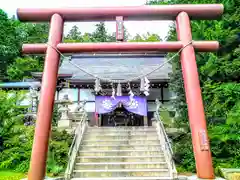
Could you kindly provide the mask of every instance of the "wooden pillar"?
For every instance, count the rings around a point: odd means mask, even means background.
[[[49,43],[52,47],[48,46],[47,48],[45,60],[44,71],[42,79],[41,93],[40,100],[37,117],[32,153],[29,173],[28,176],[28,180],[43,180],[45,176],[46,163],[47,157],[49,137],[51,129],[51,124],[55,95],[57,80],[59,61],[60,58],[58,52],[53,48],[56,48],[57,44],[61,42],[62,38],[63,30],[63,20],[61,16],[57,14],[54,14],[51,19],[49,35]]]
[[[196,167],[198,178],[205,179],[214,179],[214,171],[212,161],[211,153],[208,139],[206,122],[204,113],[204,109],[202,99],[197,67],[194,48],[191,44],[182,50],[181,55],[181,64],[185,90],[186,96],[186,100],[188,107],[188,113],[190,125],[192,136],[192,141],[195,159],[196,161]],[[176,22],[177,26],[177,30],[178,40],[182,42],[185,45],[192,41],[191,29],[190,24],[190,20],[188,14],[185,12],[181,12],[177,17]]]
[[[164,90],[163,92],[164,85],[161,84],[161,102],[163,105],[164,101]]]
[[[81,97],[80,93],[80,91],[81,93],[80,88],[78,88],[78,106],[80,103],[81,99],[80,95]]]

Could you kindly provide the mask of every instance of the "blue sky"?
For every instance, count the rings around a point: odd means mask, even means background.
[[[43,8],[64,7],[86,7],[121,6],[140,6],[145,4],[147,0],[0,0],[1,8],[11,16],[16,14],[16,9],[20,7],[25,8]],[[159,34],[163,38],[167,35],[169,27],[170,21],[149,21],[147,22],[125,22],[125,26],[128,30],[131,36],[137,34],[146,34],[147,32]],[[82,32],[92,32],[96,23],[92,22],[85,22],[83,23],[66,23],[65,28],[65,33],[67,33],[72,26],[76,24]],[[106,26],[109,33],[115,32],[115,22],[106,22]]]

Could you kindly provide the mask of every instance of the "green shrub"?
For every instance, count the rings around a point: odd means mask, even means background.
[[[47,171],[48,173],[52,173],[53,176],[56,176],[60,174],[64,169],[64,167],[59,165],[55,159],[55,157],[56,157],[54,153],[50,151],[48,154],[47,167]]]
[[[16,134],[11,137],[4,142],[5,147],[4,151],[0,153],[0,169],[11,169],[17,172],[27,172],[29,168],[32,146],[34,131],[34,126],[18,126],[19,130],[18,132],[14,126],[14,129]],[[48,167],[47,171],[56,175],[60,172],[64,171],[68,160],[68,153],[70,145],[73,137],[64,131],[60,132],[53,128],[52,132],[49,146],[48,161]]]
[[[213,159],[214,165],[215,167],[230,168],[240,168],[240,160],[239,162],[240,156],[240,141],[239,132],[240,126],[235,124],[226,124],[224,125],[210,125],[209,128],[209,134],[210,140]]]
[[[176,162],[178,172],[195,172],[195,164],[193,152],[192,146],[191,135],[189,134],[185,134],[181,136],[180,136],[173,140],[173,144],[174,158],[175,164]]]
[[[22,93],[10,92],[12,94],[10,96],[8,92],[0,91],[0,169],[8,169],[13,170],[17,172],[27,172],[29,168],[33,140],[34,134],[34,126],[23,126],[23,116],[18,116],[24,113],[24,112],[20,106],[17,106],[22,99]],[[56,175],[65,170],[68,159],[68,153],[72,140],[72,136],[65,131],[59,131],[55,128],[53,128],[51,133],[51,137],[49,142],[48,165],[47,171]],[[59,115],[55,112],[56,117]]]
[[[239,132],[240,126],[235,124],[223,124],[219,125],[209,125],[208,129],[210,141],[211,149],[215,171],[216,175],[219,175],[219,168],[240,168],[240,141]],[[195,163],[192,146],[191,134],[189,133],[181,136],[173,140],[174,159],[177,165],[177,169],[181,172],[195,172]]]
[[[30,126],[18,125],[14,125],[10,130],[11,136],[5,139],[4,144],[4,149],[2,153],[1,151],[1,158],[0,156],[1,161],[0,165],[0,169],[10,169],[14,170],[18,172],[24,172],[28,171],[31,154],[32,145],[34,132],[34,127]]]
[[[69,148],[72,142],[73,136],[69,134],[65,131],[58,131],[55,127],[52,131],[50,143],[49,148],[49,155],[50,159],[54,160],[56,164],[59,168],[57,168],[58,170],[60,169],[64,170],[67,164],[68,160],[68,154]],[[53,171],[48,171],[51,172]],[[56,171],[56,168],[55,169]]]

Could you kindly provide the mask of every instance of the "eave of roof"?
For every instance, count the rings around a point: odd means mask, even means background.
[[[3,89],[7,88],[5,89],[10,88],[24,88],[22,89],[26,88],[35,87],[40,87],[41,85],[41,83],[37,81],[33,82],[12,82],[0,83],[0,88],[5,88]]]
[[[73,75],[74,74],[61,73],[59,74],[58,75],[58,79],[68,79],[72,77]],[[34,78],[40,78],[41,79],[42,78],[42,74],[44,73],[41,72],[33,72],[31,73]]]

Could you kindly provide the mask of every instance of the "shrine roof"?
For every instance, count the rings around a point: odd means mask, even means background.
[[[75,64],[83,69],[88,72],[99,77],[115,79],[116,80],[123,80],[140,76],[143,74],[149,73],[164,62],[166,61],[165,54],[94,54],[91,55],[87,54],[79,54],[71,56],[71,62]],[[95,76],[92,76],[82,71],[78,68],[71,64],[66,60],[64,60],[61,65],[59,69],[59,74],[72,74],[71,80],[93,80]],[[149,79],[160,80],[169,80],[169,75],[172,71],[172,66],[168,63],[161,68],[157,70],[151,74],[147,76]]]

